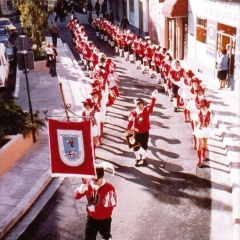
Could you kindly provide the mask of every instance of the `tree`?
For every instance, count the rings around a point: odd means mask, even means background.
[[[0,101],[0,110],[1,108],[0,115],[0,144],[5,135],[12,135],[19,134],[17,133],[23,134],[24,137],[28,136],[32,131],[33,127],[35,131],[39,130],[43,130],[43,127],[47,126],[46,125],[44,119],[39,118],[38,113],[39,115],[39,111],[36,111],[33,115],[33,122],[32,124],[30,113],[26,112],[24,112],[20,106],[16,105],[14,99],[7,99],[3,101]]]
[[[20,19],[21,25],[25,34],[31,38],[33,42],[33,44],[36,44],[37,48],[37,52],[40,53],[41,51],[41,46],[43,41],[45,41],[45,37],[44,33],[46,29],[47,23],[48,14],[46,10],[45,4],[45,0],[15,0],[15,4],[21,13],[21,15]]]

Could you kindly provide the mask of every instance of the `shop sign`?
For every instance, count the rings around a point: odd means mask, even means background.
[[[199,16],[205,19],[210,19],[232,26],[238,27],[240,24],[240,5],[235,4],[231,4],[224,2],[215,2],[208,0],[190,0],[192,7],[193,12]]]
[[[217,22],[209,20],[208,22],[207,29],[206,47],[206,51],[207,55],[214,57],[215,57],[216,53],[216,46],[217,30]]]

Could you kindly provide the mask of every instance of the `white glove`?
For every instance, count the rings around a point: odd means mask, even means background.
[[[152,98],[156,98],[157,94],[158,94],[158,90],[154,90],[154,92],[152,94]]]
[[[88,189],[88,186],[85,184],[81,184],[80,187],[76,188],[75,191],[77,191],[81,194],[85,193]]]
[[[93,205],[89,205],[88,207],[87,205],[88,211],[93,212],[95,212],[95,206]]]

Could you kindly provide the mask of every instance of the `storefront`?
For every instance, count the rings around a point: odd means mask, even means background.
[[[209,0],[189,0],[189,21],[188,44],[188,48],[193,50],[188,51],[187,62],[198,68],[198,71],[210,76],[211,77],[216,78],[217,69],[219,53],[219,47],[226,47],[228,52],[229,62],[229,78],[235,80],[240,79],[240,3],[230,3],[219,1],[218,2]]]
[[[166,0],[164,1],[162,9],[162,13],[165,17],[165,30],[164,35],[165,37],[164,46],[169,49],[169,51],[175,60],[176,59],[182,60],[182,59],[186,60],[187,56],[188,48],[188,34],[187,36],[188,30],[188,0]]]

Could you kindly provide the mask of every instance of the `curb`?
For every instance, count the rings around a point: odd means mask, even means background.
[[[0,223],[0,239],[17,223],[22,216],[26,213],[36,200],[42,193],[50,182],[52,181],[52,176],[51,178],[50,170],[47,170],[44,174],[38,181],[36,184],[29,192],[19,203],[16,208],[14,208],[10,214],[3,219]]]

